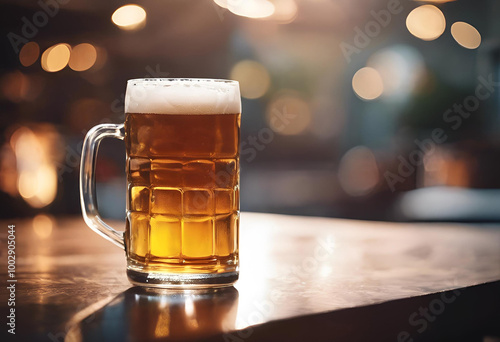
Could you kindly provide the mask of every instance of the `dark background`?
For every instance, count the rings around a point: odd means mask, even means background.
[[[142,26],[133,30],[122,30],[110,20],[113,12],[127,3],[119,1],[56,0],[43,2],[56,13],[52,16],[40,14],[44,6],[34,1],[1,1],[0,24],[3,33],[0,48],[0,216],[4,218],[39,215],[50,220],[53,215],[79,215],[78,166],[83,137],[91,127],[102,122],[123,122],[123,102],[126,80],[133,78],[156,77],[231,78],[240,81],[243,98],[241,180],[241,210],[379,220],[468,221],[498,221],[500,200],[499,90],[496,86],[462,119],[455,113],[443,117],[455,104],[474,103],[470,98],[484,79],[500,80],[499,64],[500,3],[496,1],[454,1],[446,2],[366,0],[261,0],[252,14],[246,9],[226,9],[209,0],[137,1],[148,15]],[[97,175],[100,211],[107,218],[123,218],[125,205],[124,146],[120,141],[105,141],[101,147]],[[89,69],[76,72],[70,65],[57,72],[48,72],[41,55],[53,45],[68,43],[72,58],[77,58],[77,44],[86,43],[93,45],[98,57]],[[446,26],[436,39],[427,41],[414,36],[407,27],[408,14],[416,7],[434,4],[444,15]],[[478,30],[482,40],[477,48],[469,49],[458,44],[451,32],[452,23],[467,22]],[[429,15],[412,24],[431,31],[436,23]],[[360,87],[381,95],[370,100],[355,92]],[[284,130],[278,130],[270,124],[275,116],[284,118]],[[275,13],[266,18],[248,18],[265,12],[271,2]],[[369,75],[353,82],[354,74],[366,66]],[[18,52],[28,40],[35,51]],[[30,31],[25,22],[40,24]],[[440,141],[431,141],[437,129]],[[398,8],[398,13],[390,13],[389,8]],[[351,54],[343,52],[349,43]]]

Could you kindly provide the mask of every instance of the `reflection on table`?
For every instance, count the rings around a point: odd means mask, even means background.
[[[66,340],[77,341],[92,341],[103,340],[110,341],[172,339],[194,339],[218,334],[234,330],[236,317],[238,298],[238,291],[233,287],[199,290],[168,290],[133,287],[120,294],[113,300],[97,311],[88,315],[69,331]]]

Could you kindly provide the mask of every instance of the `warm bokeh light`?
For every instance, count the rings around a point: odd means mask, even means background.
[[[298,8],[297,4],[295,0],[272,0],[274,7],[274,14],[268,18],[280,22],[278,23],[284,24],[293,22],[296,17],[298,12]]]
[[[396,45],[378,51],[368,59],[367,66],[374,68],[381,75],[383,86],[383,92],[382,96],[397,101],[405,101],[422,83],[426,75],[426,70],[423,58],[418,50],[410,46],[404,45]]]
[[[46,50],[42,55],[41,61],[41,65],[44,70],[48,72],[56,72],[61,70],[66,67],[69,61],[70,57],[70,53],[71,53],[69,45],[62,43],[63,44],[58,44],[51,47]]]
[[[457,42],[459,44],[464,47],[468,49],[475,49],[480,46],[481,40],[481,36],[477,29],[471,25],[467,23],[463,22],[455,22],[451,27],[451,33],[453,37]]]
[[[28,75],[18,71],[14,71],[4,75],[4,76],[0,78],[0,98],[4,98],[12,102],[18,103],[22,101],[32,101],[38,97],[43,90],[44,86],[44,79],[42,76],[32,73]]]
[[[306,131],[306,129],[310,127],[312,119],[312,115],[309,104],[300,96],[296,92],[290,91],[284,91],[271,100],[266,111],[266,120],[268,124],[276,133],[284,135],[297,135]]]
[[[38,58],[40,53],[40,49],[38,44],[35,42],[28,42],[28,43],[24,45],[21,49],[19,53],[19,58],[20,62],[23,66],[27,67],[35,63]]]
[[[136,30],[140,28],[144,27],[146,20],[146,11],[140,6],[134,4],[131,4],[120,7],[113,13],[111,20],[115,24],[120,28],[124,30]]]
[[[220,6],[229,10],[234,14],[245,17],[252,18],[265,18],[269,17],[274,14],[275,10],[274,4],[267,0],[214,0],[215,3]]]
[[[406,25],[410,33],[416,37],[426,41],[430,41],[436,39],[443,34],[446,27],[446,21],[444,15],[440,9],[433,5],[423,5],[416,8],[409,13],[406,20]]]
[[[340,161],[338,175],[340,184],[346,193],[352,196],[362,196],[367,194],[378,184],[380,176],[375,157],[372,151],[366,147],[362,146],[358,146],[347,151]]]
[[[72,70],[79,71],[84,71],[90,69],[95,63],[97,59],[97,53],[96,49],[93,45],[86,43],[82,43],[72,48],[71,55],[69,62],[69,66]]]
[[[6,142],[1,146],[0,151],[0,190],[8,194],[12,197],[18,196],[17,183],[17,172],[16,161],[14,152],[10,146],[10,144]]]
[[[372,100],[378,98],[382,94],[384,89],[382,79],[378,71],[373,68],[369,67],[364,67],[357,71],[352,80],[352,85],[353,89],[357,95],[361,98],[365,100]]]
[[[42,165],[36,170],[21,171],[19,174],[18,183],[18,189],[20,194],[27,203],[36,208],[42,208],[52,203],[55,198],[57,190],[57,173],[54,167],[47,165]]]
[[[214,3],[223,8],[227,9],[229,5],[229,1],[232,1],[230,0],[214,0]]]
[[[43,214],[39,214],[33,218],[32,225],[34,233],[39,237],[39,238],[44,239],[48,238],[51,235],[55,225],[55,223],[54,219],[50,216]]]
[[[48,143],[50,138],[51,132],[47,132],[45,140],[43,136],[39,136],[27,127],[22,127],[13,133],[10,142],[13,147],[15,154],[18,174],[17,185],[19,193],[24,200],[31,206],[35,208],[39,208],[44,207],[52,203],[56,196],[57,192],[57,171],[55,166],[51,159]]]
[[[251,99],[255,99],[264,95],[270,87],[270,77],[268,72],[264,66],[256,61],[245,60],[239,62],[233,66],[230,74],[230,78],[239,82],[240,86],[241,95],[246,98]]]
[[[30,80],[26,75],[19,71],[15,71],[2,77],[0,84],[1,91],[3,97],[13,102],[19,102],[26,99],[28,95],[30,87]]]

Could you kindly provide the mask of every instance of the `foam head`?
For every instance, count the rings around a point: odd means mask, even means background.
[[[238,81],[207,79],[174,79],[151,78],[147,79],[132,79],[127,82],[127,88],[125,98],[125,113],[162,114],[234,114],[241,113],[241,103],[239,85]]]

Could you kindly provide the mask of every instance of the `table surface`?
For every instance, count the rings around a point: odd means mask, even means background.
[[[17,338],[25,337],[32,340],[65,341],[194,339],[201,338],[230,341],[263,340],[274,334],[285,334],[284,329],[293,337],[294,328],[306,323],[320,331],[337,323],[342,328],[351,311],[341,309],[373,307],[403,299],[421,298],[444,291],[449,298],[460,295],[460,291],[478,285],[481,293],[490,292],[489,285],[498,293],[500,276],[500,225],[386,223],[254,213],[242,213],[240,232],[240,278],[234,287],[215,290],[185,291],[150,290],[131,286],[125,276],[125,253],[87,228],[81,218],[62,218],[55,220],[52,231],[44,225],[35,227],[32,220],[3,221],[1,257],[3,282],[7,277],[6,232],[8,224],[16,224],[16,292]],[[358,324],[365,324],[387,311],[397,320],[403,316],[399,325],[412,334],[420,334],[418,325],[409,323],[408,317],[420,307],[409,302],[408,307],[383,307]],[[2,312],[7,312],[7,291],[2,285]],[[372,309],[354,312],[352,317],[362,317]],[[490,297],[485,301],[498,303],[498,297]],[[120,222],[110,222],[117,228],[124,225]]]

